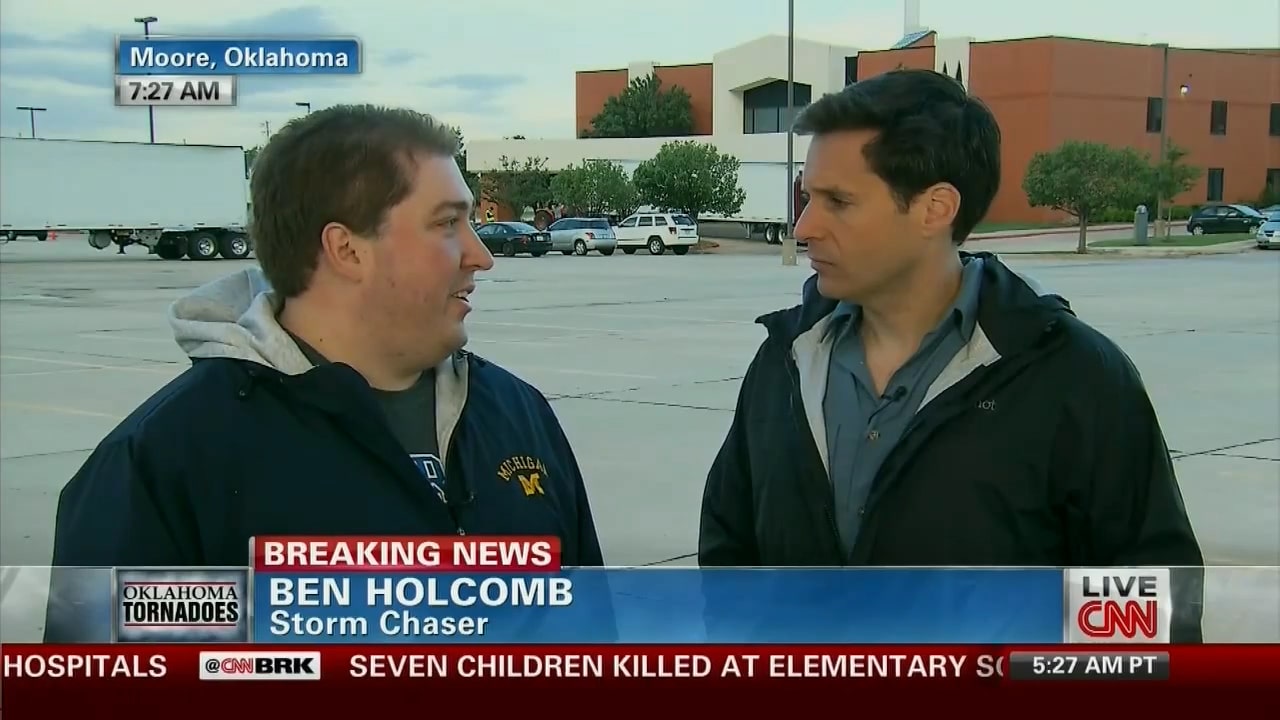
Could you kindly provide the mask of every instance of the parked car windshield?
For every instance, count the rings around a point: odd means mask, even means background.
[[[1242,212],[1247,215],[1258,217],[1263,217],[1261,213],[1253,208],[1248,206],[1242,205],[1235,205],[1234,208]]]
[[[539,232],[536,227],[522,222],[511,222],[508,226],[520,232],[532,233],[533,232]]]
[[[602,219],[587,219],[582,221],[583,227],[595,229],[611,229],[608,220]]]
[[[673,215],[672,217],[674,224],[681,226],[694,226],[695,224],[693,220],[686,215]]]
[[[1268,222],[1280,222],[1280,211],[1273,211],[1267,218]]]

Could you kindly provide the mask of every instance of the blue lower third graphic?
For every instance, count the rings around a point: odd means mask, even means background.
[[[243,642],[248,641],[249,623],[248,570],[241,568],[215,569],[117,569],[115,580],[115,608],[116,638],[118,642],[176,643]]]
[[[254,643],[934,643],[1055,644],[1063,641],[1063,575],[1056,569],[1002,570],[957,569],[707,570],[683,569],[605,570],[578,569],[543,575],[389,574],[335,574],[257,573],[254,578]]]

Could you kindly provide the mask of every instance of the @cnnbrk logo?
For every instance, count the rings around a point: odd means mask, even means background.
[[[199,679],[207,680],[319,680],[321,676],[321,653],[317,651],[241,652],[223,652],[201,651],[199,661]]]
[[[1083,569],[1073,568],[1066,571],[1067,597],[1066,618],[1066,641],[1070,643],[1168,643],[1173,608],[1169,569],[1165,568],[1111,568]]]

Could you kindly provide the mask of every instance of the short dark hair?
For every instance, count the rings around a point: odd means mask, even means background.
[[[802,134],[821,135],[844,131],[875,130],[878,136],[864,147],[864,156],[871,170],[888,184],[900,207],[905,209],[911,201],[932,184],[947,182],[958,188],[962,203],[954,223],[952,241],[959,246],[987,213],[999,186],[1001,169],[999,125],[987,105],[967,93],[959,81],[939,72],[903,68],[854,83],[838,93],[828,94],[804,109],[796,120],[795,131]]]
[[[253,162],[250,189],[252,204],[251,231],[257,258],[272,288],[284,298],[296,297],[306,289],[318,263],[323,227],[332,222],[342,223],[357,234],[374,235],[383,223],[388,210],[403,200],[413,188],[416,153],[453,157],[460,147],[456,131],[427,114],[409,110],[369,105],[338,105],[295,118],[274,134]]]

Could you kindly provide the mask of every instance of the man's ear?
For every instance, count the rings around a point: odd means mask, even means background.
[[[925,234],[929,236],[936,236],[940,234],[949,234],[960,209],[962,200],[959,191],[949,183],[938,183],[925,190],[918,199],[922,206],[923,214],[922,221]]]
[[[334,273],[343,278],[352,281],[360,280],[368,265],[365,255],[367,241],[354,233],[342,223],[329,223],[321,230],[321,254],[324,262]]]

